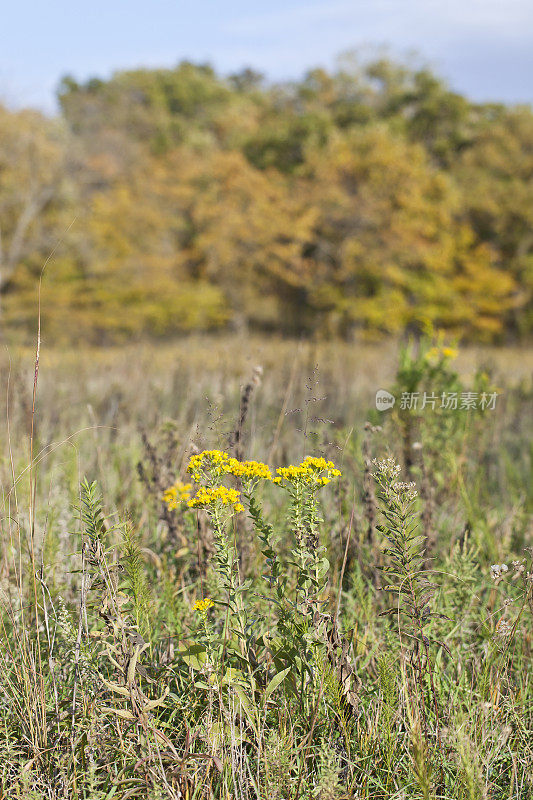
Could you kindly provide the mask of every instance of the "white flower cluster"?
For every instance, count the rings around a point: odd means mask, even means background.
[[[394,458],[390,457],[386,459],[374,459],[372,462],[376,469],[376,476],[382,477],[390,481],[395,481],[401,471],[401,466],[395,462]]]
[[[414,482],[406,483],[399,482],[395,482],[392,486],[393,491],[402,496],[404,500],[410,501],[414,500],[417,496],[416,485]]]
[[[491,577],[495,580],[501,579],[504,574],[508,572],[508,565],[504,564],[494,564],[490,566],[491,573]]]
[[[398,502],[410,503],[417,497],[417,493],[414,482],[406,483],[398,481],[397,479],[401,471],[401,466],[391,457],[384,459],[374,459],[372,463],[376,470],[373,476],[382,487],[384,497],[388,500],[394,499]]]

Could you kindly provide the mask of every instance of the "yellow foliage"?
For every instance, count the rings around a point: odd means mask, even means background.
[[[39,274],[51,250],[42,297],[42,323],[50,339],[84,339],[97,343],[229,327],[329,336],[373,338],[434,325],[466,338],[492,340],[509,330],[520,335],[531,330],[533,286],[532,191],[531,187],[533,115],[529,110],[471,106],[466,99],[449,92],[432,75],[415,75],[410,103],[400,95],[409,71],[379,61],[380,89],[357,71],[332,74],[316,69],[290,91],[261,89],[252,72],[222,82],[211,68],[183,63],[174,70],[136,70],[82,86],[66,78],[59,93],[64,118],[50,121],[33,111],[12,113],[0,107],[0,297],[3,324],[15,332],[33,331]]]

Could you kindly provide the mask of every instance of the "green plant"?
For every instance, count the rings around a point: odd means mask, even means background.
[[[393,595],[396,604],[381,613],[389,615],[395,619],[401,641],[407,640],[410,647],[410,663],[416,677],[416,707],[420,716],[422,729],[428,745],[433,743],[429,727],[429,718],[431,713],[437,738],[437,744],[440,748],[440,712],[433,674],[433,666],[430,650],[431,645],[446,646],[440,641],[432,642],[426,631],[432,620],[443,615],[433,610],[432,603],[437,586],[430,581],[430,574],[425,565],[424,539],[418,532],[418,517],[415,505],[417,494],[413,483],[406,484],[398,481],[401,469],[393,458],[375,461],[375,478],[378,485],[383,522],[377,526],[387,540],[384,554],[387,560],[382,568],[389,583],[382,588]],[[428,690],[432,699],[428,701]]]

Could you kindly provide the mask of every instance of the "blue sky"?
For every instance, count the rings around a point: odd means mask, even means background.
[[[105,77],[117,69],[144,66],[172,66],[183,58],[211,63],[222,72],[234,71],[250,65],[273,79],[296,78],[312,65],[333,66],[337,54],[350,49],[389,45],[393,55],[415,50],[457,89],[478,100],[496,99],[511,102],[533,102],[533,0],[268,0],[195,0],[22,0],[6,0],[0,18],[0,99],[12,106],[33,105],[48,110],[54,109],[54,91],[61,76],[68,72],[81,80],[94,75]]]

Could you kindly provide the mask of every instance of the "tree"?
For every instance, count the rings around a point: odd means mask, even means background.
[[[149,146],[154,153],[163,154],[182,144],[202,145],[208,147],[219,142],[224,143],[227,136],[234,137],[241,128],[243,135],[248,134],[253,124],[256,103],[250,94],[233,89],[231,81],[227,82],[220,78],[209,65],[195,65],[184,60],[174,69],[147,70],[143,69],[115,73],[109,81],[103,82],[93,79],[81,85],[67,75],[60,84],[58,95],[63,114],[75,134],[85,139],[99,137],[102,131],[112,130],[127,134],[129,139]]]
[[[453,171],[462,193],[465,217],[480,241],[490,247],[499,266],[511,275],[515,282],[514,303],[506,319],[509,329],[522,336],[533,329],[533,115],[530,108],[522,107],[510,109],[500,106],[487,106],[478,127],[472,146],[457,158]]]
[[[0,107],[0,287],[4,327],[33,328],[37,278],[46,257],[61,239],[44,288],[43,318],[50,333],[74,335],[100,342],[147,334],[160,336],[227,325],[302,334],[376,337],[436,325],[472,339],[494,340],[529,335],[533,327],[532,157],[533,115],[530,109],[470,103],[423,66],[396,62],[381,53],[371,59],[347,54],[334,70],[312,69],[299,81],[270,85],[250,69],[224,79],[208,65],[183,62],[172,69],[119,71],[108,80],[93,78],[81,84],[67,76],[60,86],[61,117],[52,120],[33,112],[11,113]]]
[[[187,156],[178,151],[173,155],[180,165],[179,198],[176,219],[182,221],[181,246],[182,262],[189,275],[207,280],[221,288],[231,309],[234,326],[241,327],[253,324],[271,329],[300,330],[308,310],[301,298],[312,279],[311,263],[304,255],[305,246],[310,236],[316,216],[316,210],[308,206],[285,178],[275,171],[260,171],[251,166],[241,154],[214,151],[201,161]]]
[[[0,296],[9,291],[22,264],[41,266],[49,252],[57,242],[61,227],[58,223],[58,215],[65,202],[67,173],[66,167],[67,151],[65,131],[60,122],[50,121],[36,112],[26,111],[13,113],[0,106]]]
[[[310,300],[332,333],[346,333],[359,328],[371,335],[378,333],[396,333],[408,328],[421,330],[429,324],[451,328],[457,333],[489,338],[501,330],[502,312],[512,305],[513,278],[495,266],[492,250],[478,243],[473,232],[461,218],[460,194],[450,177],[432,165],[422,146],[410,143],[381,124],[336,137],[325,150],[317,150],[309,160],[309,177],[310,204],[319,209],[311,257],[316,262],[314,286],[310,293]]]

